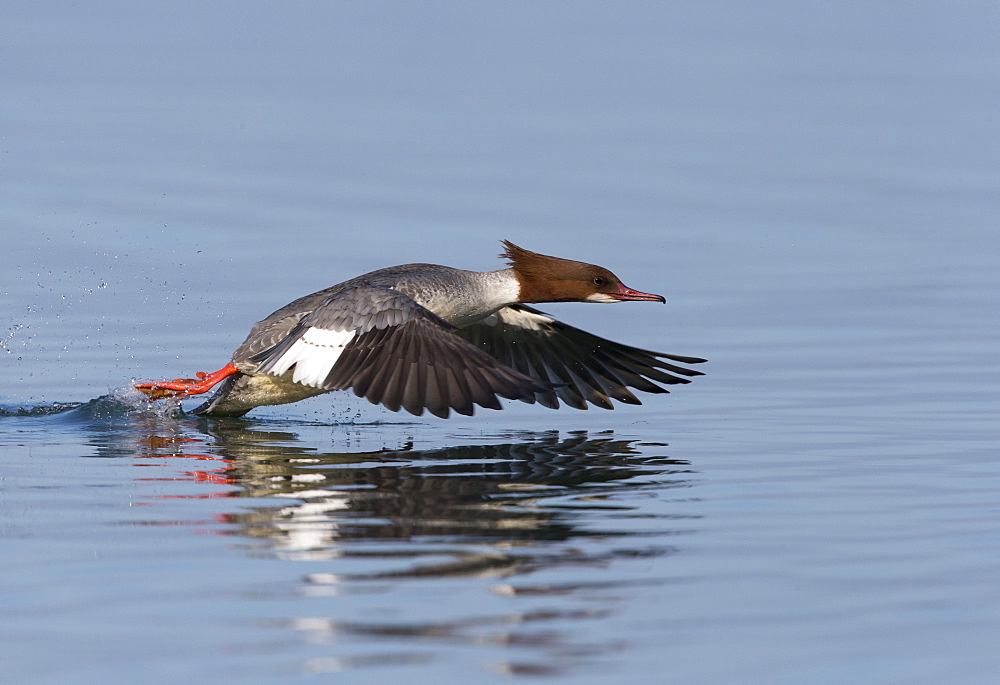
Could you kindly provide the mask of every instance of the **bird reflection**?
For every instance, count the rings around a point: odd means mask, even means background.
[[[139,441],[133,445],[104,444],[108,456],[131,452],[139,466],[163,458],[195,459],[198,469],[167,474],[143,472],[139,480],[189,480],[229,487],[207,495],[164,494],[168,497],[252,498],[261,503],[216,515],[231,526],[228,533],[254,540],[253,551],[286,559],[379,558],[388,563],[382,569],[358,574],[367,578],[402,576],[506,575],[561,560],[527,550],[532,543],[595,535],[632,536],[628,530],[607,530],[608,516],[594,513],[632,509],[624,500],[642,490],[686,487],[691,471],[686,461],[646,454],[632,439],[623,439],[610,432],[517,432],[495,444],[470,444],[418,450],[408,443],[372,451],[322,452],[301,443],[298,433],[236,419],[210,421],[204,419],[188,424],[155,423],[128,434]],[[562,563],[596,563],[603,560],[571,549],[561,550]],[[169,434],[163,428],[197,426],[200,438],[182,430]],[[420,540],[419,546],[397,544]],[[354,576],[338,573],[338,580]]]
[[[666,445],[640,442],[608,432],[517,432],[422,450],[386,426],[355,427],[393,445],[377,449],[336,451],[316,448],[316,433],[340,428],[229,419],[212,420],[178,416],[141,416],[128,418],[128,430],[97,421],[90,426],[98,457],[131,457],[137,467],[137,481],[162,481],[151,501],[189,497],[216,498],[215,531],[233,536],[248,557],[309,562],[292,591],[310,601],[310,618],[291,617],[278,621],[310,644],[336,647],[329,654],[307,661],[302,670],[317,673],[426,659],[429,645],[491,645],[503,649],[490,668],[509,674],[549,675],[572,671],[588,660],[625,649],[615,640],[594,642],[577,631],[583,620],[602,622],[617,605],[622,594],[673,580],[644,573],[645,559],[673,554],[675,536],[693,531],[688,492],[694,474],[688,462],[665,455]],[[468,579],[484,580],[491,596],[510,598],[511,604],[449,605],[443,613],[413,600],[405,587],[435,579],[440,587],[468,588]],[[346,612],[345,608],[388,605],[395,606],[393,615]],[[401,639],[420,646],[417,651],[396,651]],[[358,650],[344,647],[345,635],[357,641]],[[355,597],[350,604],[335,601],[346,593]],[[648,498],[658,498],[663,505],[642,506]],[[190,522],[204,530],[204,521]]]
[[[215,454],[233,464],[226,471],[231,482],[241,487],[240,496],[289,500],[284,506],[255,507],[252,511],[228,514],[226,520],[238,527],[239,534],[271,542],[279,556],[313,559],[344,554],[340,545],[348,541],[400,541],[431,536],[443,540],[521,542],[535,540],[565,540],[585,531],[573,523],[572,508],[579,508],[584,497],[591,508],[625,482],[647,472],[639,463],[623,458],[640,456],[631,442],[606,433],[593,437],[584,432],[561,437],[555,432],[528,434],[516,442],[416,450],[408,446],[397,449],[363,452],[318,454],[295,445],[295,434],[282,431],[262,431],[221,423],[208,429],[216,444]],[[471,573],[518,562],[506,553],[501,560],[481,556],[475,560],[463,557],[431,570],[437,574]],[[686,463],[674,462],[667,465],[678,477],[675,485],[683,484]],[[427,569],[413,569],[411,573],[426,573]]]

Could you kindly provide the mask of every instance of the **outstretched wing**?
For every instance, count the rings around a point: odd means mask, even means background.
[[[293,382],[326,390],[352,389],[357,395],[397,412],[401,407],[418,416],[425,410],[445,419],[450,409],[471,416],[474,404],[500,410],[498,397],[526,400],[539,392],[546,392],[548,385],[519,372],[455,335],[455,328],[407,296],[395,290],[370,286],[351,287],[330,295],[310,313],[302,318],[274,345],[248,358],[258,364],[255,372],[279,376],[291,370]]]
[[[642,404],[628,388],[653,393],[669,392],[656,383],[670,384],[689,383],[689,378],[704,374],[666,361],[695,364],[706,360],[643,350],[611,341],[567,325],[531,307],[518,304],[503,308],[480,322],[459,330],[458,334],[494,358],[528,376],[547,383],[549,387],[521,400],[557,409],[560,399],[569,406],[579,409],[588,409],[588,403],[607,409],[614,409],[612,399],[629,404]]]

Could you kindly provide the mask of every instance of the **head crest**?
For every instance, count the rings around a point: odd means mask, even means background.
[[[506,259],[511,267],[515,268],[523,274],[528,275],[537,273],[544,268],[546,262],[551,267],[553,262],[563,262],[570,263],[570,261],[533,252],[520,247],[507,240],[503,240],[504,251],[500,256]]]

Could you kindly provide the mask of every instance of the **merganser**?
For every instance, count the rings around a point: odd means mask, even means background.
[[[497,396],[558,409],[560,400],[572,408],[587,409],[589,404],[613,410],[612,399],[628,404],[642,404],[628,387],[651,393],[669,392],[656,383],[679,384],[703,373],[663,361],[697,364],[706,360],[644,350],[613,342],[567,325],[523,303],[651,301],[665,303],[665,297],[629,289],[611,272],[601,266],[539,254],[502,240],[510,268],[482,273],[431,264],[410,264],[379,269],[296,300],[255,324],[228,364],[214,373],[197,373],[197,377],[136,384],[151,399],[202,394],[222,382],[215,394],[192,412],[199,415],[237,417],[258,406],[290,403],[334,390],[353,389],[355,394],[396,412],[401,408],[419,417],[424,410],[446,419],[450,410],[472,416],[475,403],[485,408],[502,409]]]

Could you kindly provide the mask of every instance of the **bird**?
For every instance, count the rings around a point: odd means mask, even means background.
[[[614,273],[598,265],[536,253],[502,240],[508,268],[479,272],[426,263],[406,264],[373,271],[293,301],[255,324],[223,369],[189,378],[138,383],[134,386],[150,400],[203,394],[219,385],[213,395],[191,413],[211,417],[239,417],[258,406],[290,403],[331,391],[352,389],[356,395],[390,410],[448,418],[450,411],[473,416],[475,406],[501,410],[500,397],[557,409],[561,403],[573,408],[615,408],[613,401],[634,405],[642,404],[631,389],[649,393],[668,393],[662,385],[683,384],[704,373],[684,367],[707,360],[641,349],[605,339],[555,319],[528,304],[552,302],[620,303],[628,301],[667,302],[663,296],[638,291],[624,285]]]

